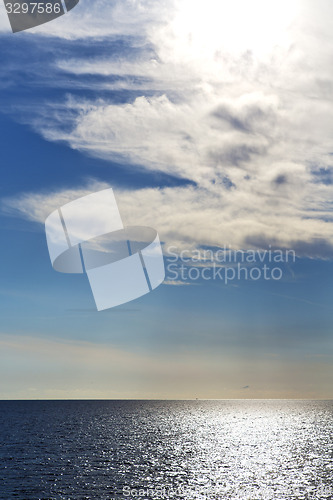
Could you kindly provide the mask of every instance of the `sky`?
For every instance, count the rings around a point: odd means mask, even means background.
[[[333,3],[327,0],[236,1],[214,0],[82,0],[70,13],[33,29],[13,34],[2,2],[0,6],[0,166],[0,225],[2,237],[0,268],[0,399],[72,399],[97,398],[126,399],[333,398],[332,284],[333,258],[332,206],[333,192],[333,67]],[[112,186],[124,224],[150,226],[158,231],[165,256],[166,280],[159,288],[135,301],[97,313],[86,276],[56,273],[50,263],[44,229],[45,218],[54,210],[74,199]],[[222,262],[214,259],[220,249],[238,250],[246,262]],[[280,253],[280,263],[269,258]],[[263,264],[271,269],[264,277]],[[249,275],[254,266],[260,273]],[[245,260],[252,253],[256,261]],[[244,269],[238,277],[238,263]]]

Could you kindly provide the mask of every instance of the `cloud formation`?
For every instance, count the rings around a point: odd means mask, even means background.
[[[157,2],[129,0],[125,2],[83,2],[76,16],[45,28],[45,34],[77,39],[88,33],[92,37],[131,37],[133,50],[120,56],[114,53],[92,58],[83,56],[57,60],[57,69],[79,78],[89,74],[102,79],[99,86],[106,89],[139,89],[143,94],[119,103],[107,98],[91,98],[69,97],[61,103],[53,103],[34,119],[34,126],[49,141],[65,141],[72,148],[94,157],[115,161],[154,172],[158,171],[191,181],[188,186],[158,189],[122,190],[115,194],[126,224],[139,223],[155,226],[166,243],[189,247],[204,245],[229,245],[236,248],[277,246],[294,248],[300,256],[329,257],[333,256],[331,163],[333,147],[332,67],[333,45],[330,34],[333,6],[326,0],[320,0],[319,5],[306,1],[282,2],[277,10],[258,0],[249,6],[240,0],[234,8],[230,3],[213,1],[190,3],[186,0]],[[42,223],[51,210],[97,186],[91,186],[45,194],[27,193],[3,202],[6,209]],[[66,124],[58,120],[59,111]]]

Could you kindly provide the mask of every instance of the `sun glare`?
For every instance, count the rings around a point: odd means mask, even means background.
[[[248,50],[258,55],[263,55],[271,52],[276,45],[287,47],[290,42],[289,28],[298,10],[298,0],[281,0],[277,1],[259,0],[179,0],[176,16],[173,25],[173,32],[178,42],[188,51],[199,56],[208,57],[214,56],[217,51],[225,51],[233,53],[240,53]]]

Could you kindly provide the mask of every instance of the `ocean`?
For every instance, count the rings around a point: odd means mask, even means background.
[[[205,499],[209,500],[244,499],[252,500],[333,499],[333,401],[245,400],[191,401],[99,401],[0,401],[1,436],[0,498],[6,500],[16,499],[25,500],[92,499],[96,500],[129,499]]]

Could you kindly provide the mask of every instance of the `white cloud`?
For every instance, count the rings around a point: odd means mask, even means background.
[[[140,80],[143,95],[124,104],[116,104],[104,99],[85,101],[71,97],[61,108],[61,116],[75,116],[69,135],[58,122],[58,106],[53,104],[44,113],[47,118],[38,118],[34,125],[49,141],[66,140],[71,147],[93,156],[141,166],[146,170],[159,171],[192,181],[195,186],[155,189],[123,190],[116,193],[123,219],[129,224],[146,224],[157,228],[166,243],[188,246],[228,244],[240,248],[270,244],[296,248],[299,252],[314,256],[330,254],[333,243],[331,203],[333,188],[330,182],[333,145],[332,67],[333,45],[331,38],[333,5],[326,0],[314,5],[309,1],[282,2],[277,10],[267,8],[267,2],[256,0],[250,9],[244,1],[240,0],[235,7],[228,2],[190,2],[186,0],[158,2],[129,0],[112,4],[100,1],[80,5],[77,16],[66,16],[58,36],[80,37],[90,22],[89,36],[122,35],[140,36],[154,49],[156,56],[148,57],[143,49],[142,60],[123,56],[120,60],[113,54],[102,59],[58,60],[58,67],[78,75],[89,74],[129,76],[118,85],[132,88],[135,77],[146,78],[146,90]],[[31,219],[43,222],[48,213],[68,200],[82,195],[86,189],[43,194],[30,193],[5,201],[5,209],[18,211]],[[61,20],[52,28],[55,35]],[[103,83],[105,89],[115,84]],[[159,88],[153,97],[148,93]]]
[[[229,245],[233,248],[265,247],[269,245],[295,248],[298,254],[324,257],[331,253],[329,245],[333,244],[331,224],[323,219],[323,211],[318,214],[312,214],[312,210],[302,206],[301,200],[291,203],[282,196],[272,200],[271,192],[255,191],[255,184],[245,193],[225,190],[222,186],[213,186],[210,190],[192,187],[178,188],[127,190],[117,190],[115,194],[124,225],[147,225],[157,229],[166,248],[171,245],[175,245],[180,249],[184,248],[189,249],[204,245],[220,246]],[[26,194],[19,198],[4,200],[4,210],[13,214],[19,214],[28,219],[43,223],[48,215],[56,208],[67,202],[94,191],[105,188],[107,184],[95,183],[86,188],[60,191],[50,194]]]
[[[163,283],[163,285],[174,286],[192,286],[195,284],[193,283],[188,283],[184,281],[178,280],[165,280]]]

